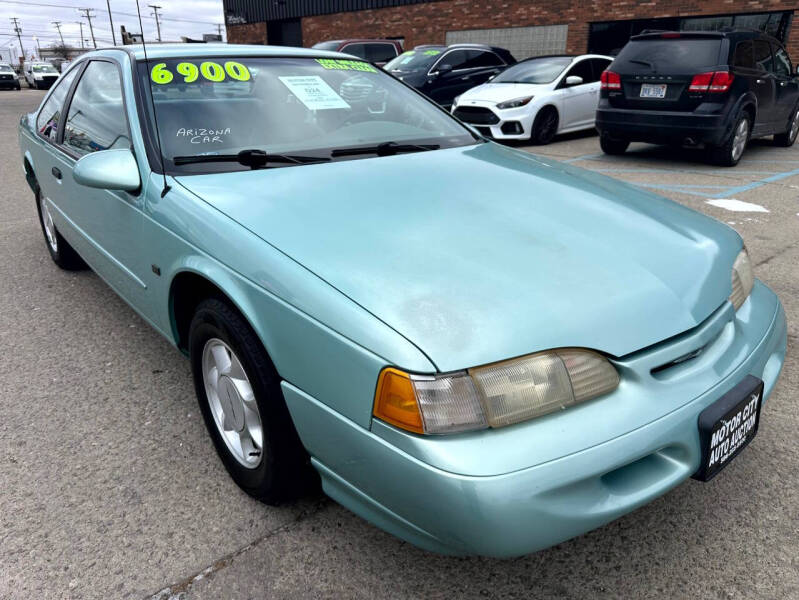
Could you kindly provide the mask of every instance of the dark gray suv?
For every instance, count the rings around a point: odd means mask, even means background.
[[[799,80],[784,47],[774,38],[755,30],[724,30],[716,32],[651,32],[633,37],[601,77],[601,94],[596,119],[602,150],[609,154],[623,154],[631,141],[658,143],[705,144],[714,163],[729,166],[737,165],[750,138],[773,135],[777,145],[792,146],[799,132]]]

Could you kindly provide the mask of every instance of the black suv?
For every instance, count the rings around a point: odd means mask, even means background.
[[[779,146],[792,146],[799,131],[799,83],[785,48],[774,38],[756,30],[723,30],[716,32],[647,32],[633,37],[601,77],[601,94],[596,117],[602,150],[609,154],[623,154],[631,141],[658,143],[705,144],[714,162],[728,166],[737,164],[750,138],[772,135]]]
[[[408,84],[414,87],[445,108],[450,108],[455,97],[468,90],[485,82],[509,65],[515,64],[516,60],[507,49],[477,44],[454,44],[449,46],[439,45],[429,45],[419,46],[402,54],[385,65],[384,69]]]

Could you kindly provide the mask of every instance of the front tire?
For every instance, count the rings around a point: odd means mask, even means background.
[[[615,138],[606,133],[600,133],[600,147],[605,154],[612,155],[621,155],[625,153],[629,146],[630,142],[627,140]]]
[[[291,420],[280,386],[280,377],[254,331],[238,312],[222,299],[212,298],[200,302],[191,323],[189,334],[189,349],[196,394],[207,428],[225,468],[239,487],[255,498],[272,505],[296,498],[316,486],[317,478]]]
[[[717,165],[732,167],[737,165],[741,158],[748,143],[751,132],[751,125],[749,117],[746,113],[740,113],[736,120],[731,134],[727,140],[721,145],[711,149],[711,160]]]
[[[539,111],[534,120],[531,130],[531,143],[538,145],[545,145],[550,143],[557,133],[559,119],[557,111],[554,107],[546,106]]]
[[[47,248],[54,263],[62,269],[72,271],[85,269],[87,265],[79,255],[63,237],[56,227],[53,221],[49,206],[40,189],[37,187],[35,195],[40,224],[45,240]]]
[[[783,147],[791,147],[794,143],[799,133],[799,106],[797,106],[792,114],[793,116],[786,132],[774,135],[774,141],[775,145]]]

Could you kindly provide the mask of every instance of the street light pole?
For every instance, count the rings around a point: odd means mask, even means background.
[[[115,47],[116,43],[114,27],[110,6],[110,0],[106,0],[107,2],[107,6],[109,19],[111,30],[112,36],[112,40]]]

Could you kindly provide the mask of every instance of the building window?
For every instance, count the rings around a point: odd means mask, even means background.
[[[593,53],[616,55],[631,37],[647,30],[712,31],[727,27],[741,27],[757,29],[763,31],[784,43],[788,37],[793,11],[782,11],[750,14],[735,14],[694,17],[672,17],[653,19],[641,19],[618,21],[598,22],[590,23],[588,51]]]

